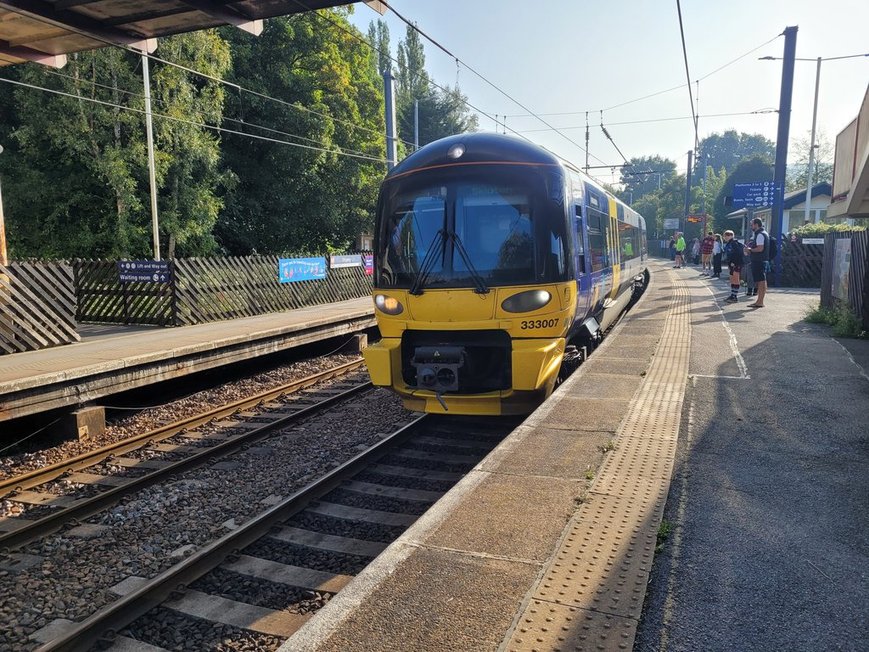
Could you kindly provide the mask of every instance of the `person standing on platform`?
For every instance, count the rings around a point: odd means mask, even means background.
[[[724,232],[724,256],[728,259],[731,292],[725,301],[729,303],[736,303],[738,300],[738,294],[740,287],[740,276],[744,261],[743,245],[735,238],[733,231],[728,230]]]
[[[709,231],[707,235],[700,244],[700,248],[702,267],[702,276],[711,276],[712,272],[712,259],[715,241],[713,231]]]
[[[685,264],[684,260],[686,245],[686,243],[682,233],[677,231],[676,236],[676,243],[675,247],[676,251],[676,256],[675,260],[676,264],[673,268],[681,268]]]
[[[754,234],[754,247],[746,247],[745,253],[749,253],[753,277],[756,288],[756,301],[749,305],[750,308],[763,308],[766,291],[766,276],[769,266],[769,237],[763,226],[761,218],[754,218],[751,223],[751,228]]]
[[[700,242],[699,238],[695,238],[692,242],[691,249],[691,264],[695,265],[699,264],[700,258]]]
[[[670,260],[675,262],[676,252],[676,241],[674,236],[671,236],[669,243],[669,248]]]
[[[754,278],[751,264],[745,264],[743,267],[741,277],[746,286],[746,297],[756,296],[757,292],[756,286]],[[754,240],[749,240],[746,244],[746,249],[751,249],[754,245]]]
[[[720,278],[722,267],[722,254],[723,246],[721,234],[714,234],[713,255],[713,269],[712,278]]]

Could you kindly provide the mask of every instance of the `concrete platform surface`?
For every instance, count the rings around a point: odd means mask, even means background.
[[[736,305],[725,305],[726,284],[699,278],[693,270],[676,270],[692,294],[692,348],[676,471],[664,518],[673,531],[658,555],[635,650],[869,650],[869,367],[869,341],[832,339],[829,327],[805,323],[801,317],[820,300],[817,291],[771,289],[763,309],[751,310],[744,295]]]
[[[824,327],[806,324],[801,317],[818,298],[816,291],[771,290],[761,310],[723,304],[727,285],[652,262],[653,281],[645,296],[596,354],[564,386],[284,645],[281,651],[468,650],[861,650],[869,648],[869,542],[869,375],[865,366],[869,353],[863,342],[838,343]]]
[[[85,338],[82,342],[47,349],[0,356],[0,421],[94,400],[103,396],[320,340],[358,332],[375,325],[373,303],[368,296],[359,299],[234,320],[221,321],[187,327],[135,329],[131,335],[112,328],[100,336]]]

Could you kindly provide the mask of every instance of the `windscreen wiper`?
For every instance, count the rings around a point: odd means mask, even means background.
[[[418,273],[409,291],[411,295],[418,296],[423,294],[423,288],[426,281],[442,248],[444,241],[448,234],[443,228],[436,233],[431,242]]]
[[[475,283],[475,293],[480,294],[487,294],[490,290],[485,282],[485,280],[473,265],[467,252],[460,238],[455,232],[452,232],[447,235],[452,242],[469,271]]]

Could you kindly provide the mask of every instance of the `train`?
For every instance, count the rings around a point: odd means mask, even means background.
[[[471,133],[442,138],[419,149],[390,170],[381,185],[375,216],[373,298],[380,339],[362,351],[373,384],[396,391],[410,411],[463,415],[518,415],[531,413],[600,341],[603,332],[616,320],[648,280],[645,218],[614,197],[577,167],[531,142],[503,134]]]

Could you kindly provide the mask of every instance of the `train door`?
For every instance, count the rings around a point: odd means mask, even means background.
[[[611,288],[611,248],[609,244],[610,232],[610,219],[608,213],[608,200],[606,195],[587,184],[586,189],[586,228],[588,239],[588,247],[586,253],[591,276],[591,292],[595,312]]]
[[[609,295],[610,299],[614,299],[618,296],[621,280],[621,252],[619,244],[619,224],[620,218],[623,218],[623,209],[613,198],[608,198],[608,214],[610,227],[609,234],[609,245],[612,253],[611,257],[612,265],[612,287]]]

